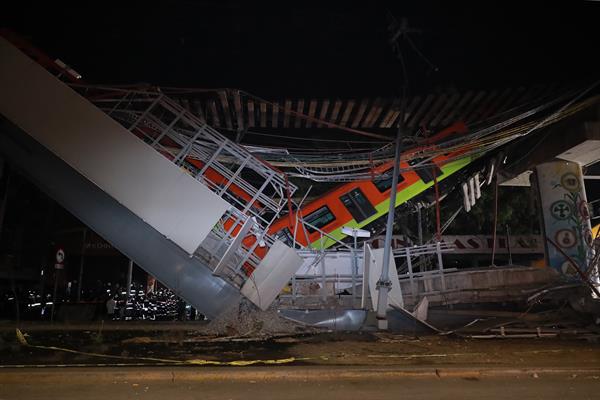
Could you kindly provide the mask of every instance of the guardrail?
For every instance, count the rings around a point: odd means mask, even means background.
[[[308,249],[297,251],[301,257],[313,259],[311,263],[301,269],[302,273],[295,274],[290,283],[289,293],[285,293],[280,297],[283,302],[289,301],[293,303],[300,300],[314,300],[324,302],[331,297],[335,297],[354,307],[363,296],[368,296],[368,291],[357,290],[357,286],[362,285],[363,279],[362,271],[354,266],[363,266],[363,251],[356,251],[344,243],[345,250],[314,250]],[[437,292],[432,284],[433,280],[440,280],[441,284],[440,291],[446,290],[444,273],[455,272],[456,268],[446,269],[443,264],[442,254],[453,251],[454,246],[439,242],[435,243],[393,250],[395,258],[404,257],[408,266],[407,271],[398,275],[400,283],[406,282],[410,285],[411,291],[410,296],[420,296],[420,294]],[[437,269],[426,271],[414,271],[412,266],[414,257],[435,256],[438,262]],[[335,268],[343,269],[344,273],[331,273],[335,257]],[[314,285],[312,292],[307,293],[307,288]],[[347,262],[345,269],[339,267]],[[305,273],[312,269],[314,273]],[[361,304],[367,304],[364,300]],[[424,282],[421,286],[419,282]],[[423,290],[419,289],[423,285]]]
[[[417,291],[415,285],[415,278],[426,273],[431,274],[432,271],[424,271],[417,274],[413,271],[413,264],[412,259],[417,257],[435,255],[437,256],[437,266],[438,268],[436,272],[440,275],[442,291],[446,290],[446,283],[444,275],[444,269],[442,255],[443,253],[452,252],[455,247],[447,243],[438,241],[438,242],[427,244],[421,246],[407,247],[393,250],[394,257],[406,257],[407,273],[400,273],[398,276],[400,280],[405,279],[409,279],[412,294],[415,295]]]

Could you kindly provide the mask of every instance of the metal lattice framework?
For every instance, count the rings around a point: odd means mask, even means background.
[[[425,147],[419,150],[414,150],[419,146],[409,145],[400,158],[405,161],[420,160],[412,164],[410,169],[431,168],[431,160],[437,155],[459,150],[459,156],[483,154],[565,118],[598,101],[595,97],[581,100],[592,87],[583,90],[571,92],[564,96],[542,104],[533,106],[486,126],[478,127],[468,134],[455,139],[447,140],[443,143]],[[383,146],[375,151],[362,153],[346,154],[342,157],[322,155],[302,158],[295,154],[267,156],[275,165],[295,168],[297,172],[289,172],[291,177],[303,177],[314,181],[327,182],[346,182],[370,178],[372,168],[386,162],[391,162],[389,146]],[[562,103],[561,107],[554,111]]]
[[[76,89],[110,116],[157,151],[198,180],[232,206],[221,218],[195,254],[203,258],[214,268],[214,272],[227,278],[240,287],[247,277],[242,266],[256,267],[261,259],[254,253],[258,246],[270,246],[274,239],[267,234],[270,225],[280,214],[297,188],[287,181],[285,174],[255,156],[243,147],[231,141],[164,94],[157,90],[131,90],[120,88],[74,85]],[[200,213],[203,205],[198,205]]]

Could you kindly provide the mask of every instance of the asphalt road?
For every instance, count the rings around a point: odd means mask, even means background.
[[[415,369],[317,367],[279,367],[222,368],[105,368],[70,368],[16,369],[0,371],[0,400],[98,399],[111,400],[139,398],[167,400],[174,399],[287,399],[329,399],[475,399],[479,400],[508,399],[598,399],[600,391],[600,370],[585,370],[567,369],[563,370],[471,369],[467,368],[435,369]]]

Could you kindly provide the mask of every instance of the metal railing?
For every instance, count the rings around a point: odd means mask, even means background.
[[[354,265],[363,265],[363,251],[356,252],[350,246],[343,244],[346,248],[342,250],[306,249],[298,251],[300,257],[313,259],[310,265],[303,270],[310,270],[313,266],[313,273],[296,274],[292,278],[288,293],[282,295],[280,301],[294,303],[302,301],[326,302],[328,298],[335,298],[345,305],[354,307],[362,301],[361,293],[369,293],[356,288],[364,283],[362,271],[355,270]],[[403,292],[403,296],[415,298],[425,294],[435,293],[446,290],[445,273],[457,271],[457,268],[448,269],[443,266],[442,254],[453,251],[454,246],[441,242],[417,246],[400,248],[393,251],[395,258],[404,257],[408,266],[406,271],[399,270],[398,278],[401,284],[407,282],[411,289],[409,293]],[[414,258],[435,256],[438,262],[435,270],[413,270],[412,266]],[[338,259],[342,258],[347,259],[347,273],[331,273],[327,263],[331,263],[332,258]],[[431,283],[435,280],[441,281],[439,290]],[[364,300],[361,304],[368,304]],[[312,286],[315,290],[309,290]]]
[[[405,257],[406,261],[406,271],[400,270],[398,277],[401,282],[404,278],[410,282],[411,294],[414,296],[418,295],[418,291],[415,285],[417,279],[421,278],[425,275],[433,275],[437,274],[440,276],[441,284],[441,290],[446,291],[446,282],[444,274],[444,268],[442,256],[443,253],[454,251],[455,247],[445,242],[441,242],[440,241],[419,246],[406,247],[393,250],[394,257]],[[435,255],[437,259],[437,270],[431,271],[421,271],[415,272],[413,266],[413,258],[424,257],[430,256]]]
[[[228,139],[178,103],[157,90],[134,90],[127,88],[81,85],[75,84],[74,88],[123,126],[230,204],[230,208],[221,218],[196,252],[196,256],[202,257],[213,269],[215,273],[223,276],[237,286],[241,286],[247,277],[248,270],[256,267],[260,260],[255,251],[258,246],[270,246],[274,240],[267,234],[269,226],[277,219],[296,187],[287,181],[285,174],[256,157],[243,147]],[[200,213],[202,205],[198,205]]]

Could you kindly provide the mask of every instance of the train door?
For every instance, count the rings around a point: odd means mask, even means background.
[[[339,198],[346,208],[357,222],[361,222],[365,220],[375,214],[376,214],[376,210],[368,199],[359,188],[356,188],[343,195]]]

